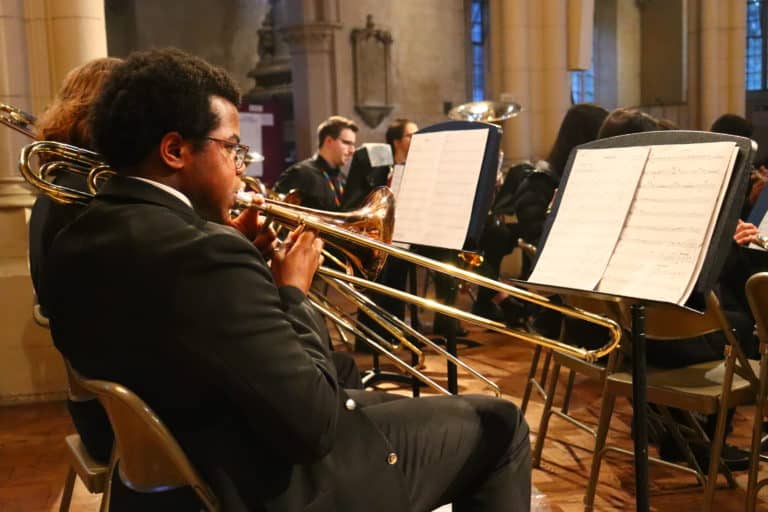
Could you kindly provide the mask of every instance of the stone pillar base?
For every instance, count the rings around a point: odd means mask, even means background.
[[[38,325],[33,318],[33,309],[35,298],[27,261],[27,247],[28,243],[27,226],[29,209],[35,197],[24,187],[20,178],[2,178],[0,182],[0,232],[4,233],[0,246],[0,405],[38,401],[63,400],[66,396],[66,374],[61,357],[53,345],[49,330]]]

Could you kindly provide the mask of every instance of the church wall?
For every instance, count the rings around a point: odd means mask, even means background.
[[[268,0],[221,0],[214,2],[203,0],[185,0],[181,2],[171,2],[151,0],[105,0],[109,56],[125,57],[132,51],[173,46],[199,56],[227,70],[245,92],[253,86],[253,80],[245,76],[258,61],[257,47],[258,43],[257,31],[268,9]]]
[[[424,126],[447,120],[444,110],[444,101],[456,105],[466,102],[468,97],[466,60],[467,42],[464,0],[424,0],[405,2],[382,2],[378,0],[341,0],[339,14],[342,27],[336,35],[335,59],[337,67],[338,109],[340,114],[352,117],[362,127],[357,139],[364,142],[383,142],[385,129],[390,121],[398,117],[407,117]],[[394,111],[375,128],[369,128],[354,112],[354,81],[350,34],[353,29],[365,27],[367,14],[372,14],[376,27],[391,31],[393,39],[391,55]]]

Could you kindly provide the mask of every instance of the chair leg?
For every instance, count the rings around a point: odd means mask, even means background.
[[[721,399],[717,417],[716,428],[710,452],[710,460],[707,479],[704,490],[704,512],[709,512],[711,509],[712,502],[721,463],[721,455],[725,434],[728,405],[734,370],[734,355],[729,344],[726,348],[725,371],[723,379],[723,393]]]
[[[561,408],[561,412],[567,415],[569,411],[570,400],[572,393],[573,386],[575,381],[576,372],[572,368],[569,373],[568,380],[566,387],[562,405]]]
[[[754,512],[756,507],[757,495],[757,479],[760,462],[760,451],[761,439],[763,435],[763,421],[764,407],[768,393],[768,346],[762,343],[760,347],[761,357],[760,362],[759,389],[755,408],[749,472],[748,476],[747,497],[747,512]]]
[[[551,350],[548,350],[545,356],[543,365],[542,365],[540,381],[542,388],[545,388],[547,385],[548,372],[550,367],[553,354]]]
[[[549,377],[549,383],[546,394],[546,399],[540,422],[534,450],[532,454],[532,466],[537,469],[540,465],[540,460],[544,442],[548,428],[548,424],[552,413],[552,409],[560,368],[560,364],[555,364]]]
[[[520,409],[523,415],[525,414],[532,390],[536,372],[538,368],[538,363],[541,355],[542,347],[537,345],[535,348],[534,353],[528,375]]]
[[[72,467],[70,467],[66,478],[64,486],[60,505],[59,510],[61,512],[68,512],[70,507],[71,500],[76,477],[76,473]]]
[[[112,481],[117,467],[118,461],[117,450],[114,442],[113,444],[108,467],[108,471],[104,485],[101,503],[99,508],[99,512],[108,512],[110,509],[111,493]]]
[[[605,453],[604,449],[616,398],[612,391],[611,392],[606,385],[604,389],[604,395],[596,438],[589,479],[584,499],[585,511],[591,511],[593,507],[602,459]]]

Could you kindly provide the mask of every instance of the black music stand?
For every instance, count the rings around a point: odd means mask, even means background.
[[[499,154],[502,132],[499,126],[490,123],[465,121],[448,121],[428,126],[415,133],[417,134],[464,130],[488,130],[488,136],[485,145],[479,176],[474,192],[469,224],[462,249],[466,251],[476,251],[479,247],[479,241],[484,229],[487,215],[493,198],[493,194],[499,163]],[[457,343],[462,340],[457,337],[454,322],[449,322],[447,330],[444,334],[446,351],[455,356],[457,355]],[[448,360],[447,365],[447,389],[453,394],[458,394],[458,379],[456,365]],[[408,243],[417,243],[411,240],[397,240]]]
[[[596,141],[576,147],[571,153],[553,205],[553,214],[559,208],[577,150],[588,149],[729,141],[737,144],[738,154],[722,205],[719,211],[710,244],[707,249],[702,269],[692,293],[683,307],[700,311],[705,308],[705,296],[716,284],[728,253],[735,227],[746,195],[752,163],[757,148],[755,143],[747,138],[729,135],[694,131],[661,131],[631,134]],[[584,290],[518,281],[520,285],[539,291],[580,296],[609,301],[626,300],[631,301],[631,325],[633,368],[633,420],[636,482],[636,510],[645,512],[649,510],[648,489],[648,449],[646,367],[645,306],[655,304],[669,304],[629,297],[612,295],[589,290]],[[541,254],[546,245],[547,238],[556,219],[556,213],[548,217],[539,245]]]

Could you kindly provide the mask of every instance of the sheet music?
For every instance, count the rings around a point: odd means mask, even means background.
[[[395,164],[391,175],[390,184],[390,189],[395,197],[397,205],[399,191],[401,185],[405,167],[404,164]]]
[[[664,145],[652,146],[646,166],[625,224],[597,291],[613,294],[681,304],[687,299],[698,277],[720,207],[722,203],[738,150],[733,142]]]
[[[489,133],[488,129],[463,130],[417,133],[413,135],[403,176],[398,189],[395,217],[394,241],[454,249],[462,249],[467,234],[476,190]]]
[[[583,149],[577,151],[557,213],[557,218],[550,231],[529,281],[572,288],[593,290],[603,275],[620,233],[649,153],[649,147],[631,147],[627,148]]]

